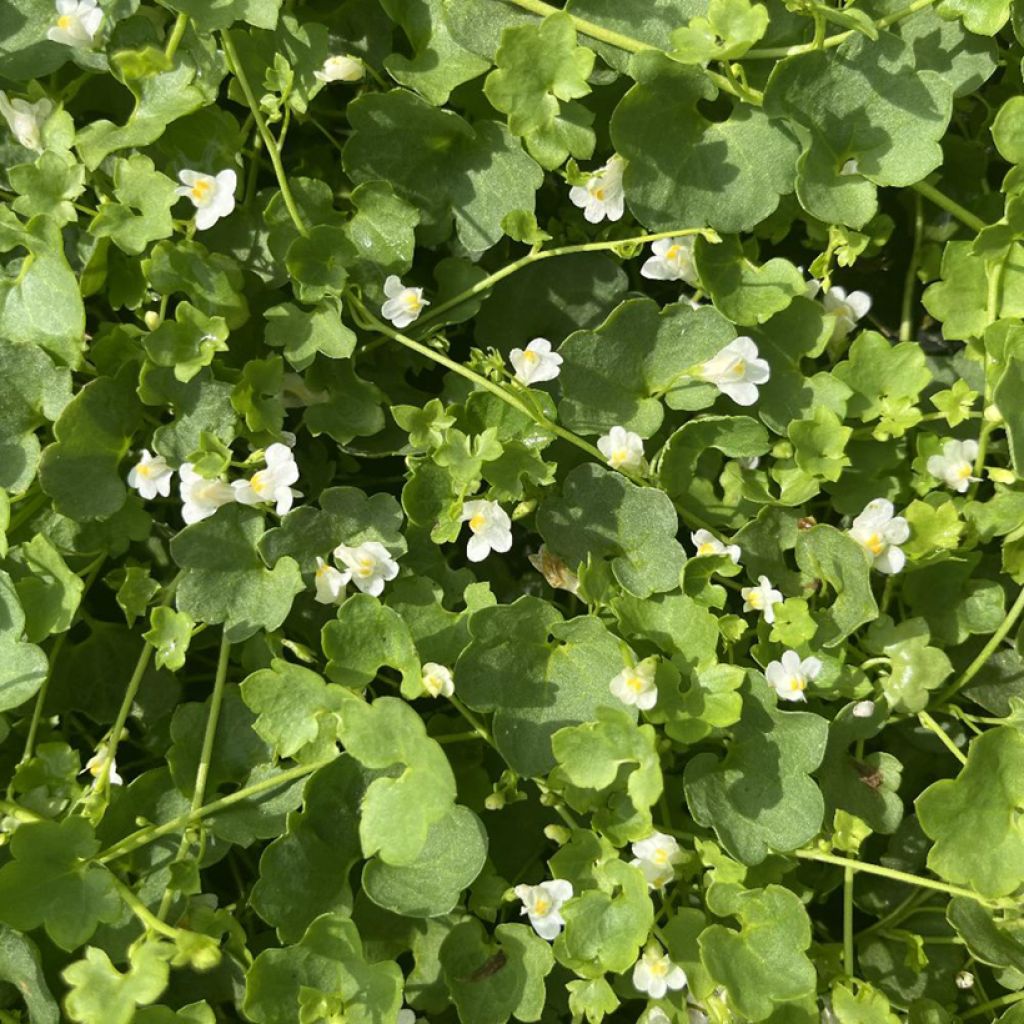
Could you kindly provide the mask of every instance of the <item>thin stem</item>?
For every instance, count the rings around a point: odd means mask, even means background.
[[[35,822],[44,820],[43,816],[8,799],[0,799],[0,813],[21,822]]]
[[[105,864],[122,857],[159,839],[177,832],[196,822],[220,812],[262,793],[310,775],[334,761],[333,757],[308,764],[296,766],[277,775],[268,777],[209,803],[193,811],[189,811],[165,823],[146,826],[120,840],[95,858],[97,863]]]
[[[951,198],[926,181],[921,181],[912,186],[917,192],[937,206],[951,214],[972,230],[979,232],[987,226],[984,221]]]
[[[741,59],[757,59],[784,58],[813,52],[818,49],[834,48],[849,39],[860,34],[859,30],[847,30],[825,38],[819,42],[815,41],[786,47],[764,48],[755,48],[747,51]],[[875,21],[876,28],[883,29],[933,4],[936,0],[915,0],[910,5]]]
[[[280,149],[263,116],[228,31],[222,31],[220,35],[222,45],[230,70],[237,80],[249,106],[258,131],[261,137],[273,167],[285,206],[297,231],[304,237],[309,237],[309,231],[299,211],[292,194],[281,158]]]
[[[49,686],[53,675],[54,669],[67,636],[67,631],[58,635],[49,656],[49,665],[47,674],[37,695],[23,753],[19,765],[28,761],[33,754]]]
[[[111,873],[114,886],[121,898],[133,913],[143,924],[148,931],[154,931],[172,940],[178,940],[179,930],[167,924],[149,910],[143,902],[131,888]]]
[[[843,911],[843,932],[844,972],[848,977],[853,978],[855,973],[855,955],[853,922],[854,869],[848,866],[844,870]]]
[[[472,727],[475,734],[495,749],[497,749],[495,742],[490,732],[482,721],[472,712],[468,708],[459,698],[453,696],[448,698],[452,705]]]
[[[909,341],[913,337],[914,327],[914,303],[923,227],[923,207],[920,193],[914,195],[914,230],[912,250],[905,277],[902,301],[901,319],[898,337],[900,341]]]
[[[850,859],[812,850],[797,850],[793,855],[799,858],[829,864],[846,869],[875,875],[922,888],[930,889],[954,896],[961,896],[991,907],[993,902],[968,889],[936,880],[865,862],[856,861]]]
[[[167,40],[165,48],[165,57],[169,60],[173,60],[187,27],[189,19],[187,14],[180,12],[177,17]]]
[[[934,703],[939,704],[946,703],[973,679],[994,653],[1013,627],[1024,610],[1024,588],[1023,586],[1014,603],[1007,613],[1003,621],[976,657],[951,685],[937,696]]]
[[[964,1020],[982,1015],[990,1011],[1019,1002],[1020,1000],[1024,999],[1024,991],[1018,991],[981,1004],[959,1015]]]
[[[925,711],[918,712],[918,719],[923,726],[933,732],[936,736],[961,764],[967,764],[967,758],[944,731],[934,718]]]
[[[434,735],[432,738],[441,745],[481,739],[481,734],[475,729],[471,731]]]
[[[193,815],[197,813],[203,804],[223,698],[227,675],[231,644],[225,631],[222,635],[214,684],[201,750],[190,807],[190,811]],[[182,836],[174,862],[181,862],[191,846],[191,841],[186,831]],[[173,889],[167,888],[161,901],[158,915],[162,920],[166,915],[173,898]]]
[[[890,912],[858,933],[862,938],[869,935],[888,929],[913,914],[923,900],[931,898],[929,892],[922,890],[918,890],[913,892],[904,899]]]
[[[432,308],[416,322],[417,329],[431,324],[447,311],[489,290],[497,283],[529,265],[550,258],[583,253],[613,250],[624,246],[639,245],[667,238],[700,234],[712,241],[718,241],[718,235],[705,228],[683,228],[620,239],[563,246],[545,250],[535,250],[486,277],[452,298]]]

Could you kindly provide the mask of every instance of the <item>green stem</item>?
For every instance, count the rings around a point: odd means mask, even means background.
[[[20,505],[16,512],[11,518],[6,530],[7,535],[12,534],[48,500],[48,496],[44,493],[39,491]]]
[[[1024,610],[1024,587],[1023,587],[1000,625],[976,657],[948,688],[941,692],[935,699],[934,704],[946,703],[973,679],[994,653],[1013,627]]]
[[[961,896],[991,907],[993,902],[968,889],[936,880],[869,863],[857,861],[813,850],[797,850],[793,855],[799,858],[824,863],[851,870],[875,875],[922,888],[930,889],[954,896]]]
[[[165,48],[165,56],[169,61],[173,59],[180,44],[187,27],[189,19],[187,14],[183,12],[178,14],[167,40]]]
[[[700,234],[712,241],[718,241],[718,234],[702,228],[686,228],[640,235],[622,239],[563,246],[551,249],[534,251],[509,264],[450,299],[432,308],[416,322],[417,329],[431,324],[447,311],[489,290],[497,283],[529,265],[550,258],[589,252],[607,251],[630,245],[640,245],[662,239]]]
[[[862,938],[887,929],[914,914],[920,903],[931,897],[929,892],[924,890],[916,890],[899,903],[893,910],[872,924],[863,929],[859,934]]]
[[[220,34],[222,45],[230,70],[237,80],[249,106],[255,123],[273,167],[285,206],[297,231],[304,237],[309,237],[309,231],[297,207],[288,182],[277,142],[266,123],[228,32],[223,30]]]
[[[49,665],[47,674],[37,695],[23,753],[19,764],[25,763],[32,757],[49,685],[52,678],[54,669],[67,636],[67,632],[59,634],[49,655]]]
[[[921,181],[912,186],[917,192],[937,206],[951,214],[968,227],[977,232],[982,231],[987,225],[982,219],[940,191],[936,187],[925,181]]]
[[[167,924],[149,910],[143,902],[131,888],[111,873],[114,886],[121,898],[148,931],[153,931],[173,940],[178,940],[179,930]]]
[[[961,764],[967,764],[967,758],[944,731],[931,715],[926,711],[922,711],[918,713],[918,719],[923,726],[933,732],[936,736]]]
[[[913,246],[904,281],[899,336],[900,341],[910,341],[914,331],[914,303],[923,227],[923,210],[920,192],[914,195],[914,227]]]
[[[843,933],[844,971],[848,978],[853,978],[855,973],[855,957],[853,919],[854,905],[853,901],[854,889],[854,870],[848,866],[844,870],[843,909]]]
[[[481,734],[475,729],[471,731],[434,735],[432,738],[441,745],[481,739]]]
[[[1018,1002],[1024,998],[1024,991],[1018,991],[981,1004],[959,1015],[964,1020],[985,1014],[992,1010],[998,1009]]]
[[[6,816],[11,817],[21,822],[35,822],[44,820],[43,816],[40,815],[35,812],[23,807],[11,800],[0,799],[0,813]]]
[[[483,740],[494,749],[497,749],[494,739],[484,723],[472,712],[468,708],[459,698],[453,696],[448,699],[452,705],[472,727],[475,735]]]
[[[755,48],[747,51],[741,59],[757,59],[784,58],[813,52],[818,49],[834,48],[852,37],[863,34],[856,30],[847,30],[825,38],[818,43],[814,41],[810,43],[774,48]],[[910,5],[882,18],[875,20],[875,28],[883,29],[933,4],[936,0],[915,0]]]
[[[219,718],[227,676],[231,644],[225,631],[222,635],[214,684],[201,750],[190,807],[190,814],[195,815],[203,805]],[[168,887],[162,899],[158,915],[162,920],[166,915],[173,898],[173,891]],[[186,831],[182,836],[175,862],[181,861],[187,853],[191,845],[191,841]]]
[[[190,811],[162,824],[146,826],[120,840],[95,858],[98,863],[105,864],[129,854],[165,836],[176,833],[192,824],[229,808],[261,793],[284,785],[309,775],[331,763],[336,758],[332,757],[319,761],[294,767],[274,776],[266,778],[203,806],[194,811]]]

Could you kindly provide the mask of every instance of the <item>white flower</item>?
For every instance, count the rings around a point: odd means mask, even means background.
[[[867,315],[872,305],[872,298],[864,291],[853,291],[848,296],[843,288],[836,286],[831,286],[823,297],[824,313],[836,317],[832,340],[837,341],[847,337],[860,319]]]
[[[56,0],[57,19],[54,25],[47,30],[47,37],[50,41],[78,48],[87,48],[92,46],[103,19],[103,12],[99,8],[96,0]]]
[[[674,866],[682,859],[683,855],[678,843],[674,837],[656,831],[646,839],[633,843],[631,848],[635,858],[629,863],[642,871],[651,889],[661,889],[675,877]]]
[[[975,983],[975,977],[970,971],[962,970],[955,975],[955,983],[957,988],[961,990],[968,990],[972,989]]]
[[[86,763],[82,773],[88,772],[93,778],[98,780],[108,756],[107,746],[101,745]],[[123,785],[123,778],[117,773],[116,758],[110,758],[107,779],[111,785]]]
[[[880,498],[870,501],[864,509],[853,521],[849,533],[872,556],[874,567],[885,574],[894,574],[901,571],[905,563],[905,556],[899,545],[905,542],[910,536],[909,524],[905,518],[894,515],[894,507],[890,501]]]
[[[424,687],[430,695],[435,698],[441,696],[449,698],[454,694],[454,680],[452,670],[445,666],[431,661],[422,665],[422,682]]]
[[[740,546],[733,544],[727,545],[718,539],[709,531],[705,529],[699,529],[691,534],[691,541],[695,547],[695,555],[699,557],[713,555],[727,555],[735,564],[739,564],[741,553]]]
[[[335,559],[344,564],[349,571],[351,580],[361,592],[378,597],[383,591],[385,582],[394,579],[399,571],[398,562],[393,559],[385,546],[378,541],[369,541],[353,547],[340,544],[334,551]]]
[[[317,557],[315,575],[315,600],[322,604],[339,604],[345,594],[346,586],[350,579],[350,573],[343,573],[322,558]]]
[[[128,485],[137,491],[144,500],[153,500],[158,494],[163,497],[169,497],[173,471],[161,455],[154,456],[146,449],[142,449],[138,463],[129,471],[127,478]]]
[[[291,449],[283,443],[273,443],[266,449],[264,459],[267,468],[257,472],[248,480],[236,480],[232,484],[235,500],[244,505],[255,505],[265,503],[275,503],[275,509],[278,515],[284,515],[291,509],[294,497],[301,495],[290,486],[298,480],[299,472]]]
[[[617,154],[611,157],[606,164],[595,172],[588,180],[585,186],[575,186],[571,188],[569,196],[572,203],[576,206],[583,209],[585,218],[589,223],[597,223],[606,218],[611,221],[619,220],[623,216],[624,208],[624,194],[622,181],[626,160]]]
[[[472,533],[467,546],[467,556],[471,562],[481,562],[493,551],[506,553],[512,546],[511,520],[497,501],[478,499],[464,503],[461,514],[461,521],[467,522]]]
[[[644,457],[643,442],[639,435],[620,426],[613,426],[608,433],[598,439],[597,447],[612,469],[636,470],[640,468]]]
[[[347,54],[329,56],[324,62],[321,69],[314,71],[314,77],[323,83],[344,82],[356,82],[362,80],[365,76],[365,65],[361,59]]]
[[[744,600],[743,611],[761,611],[767,623],[772,624],[775,620],[774,605],[783,601],[783,596],[779,590],[775,589],[766,575],[759,575],[757,587],[746,587],[741,589],[741,596]]]
[[[655,680],[657,662],[652,658],[647,658],[632,667],[624,669],[609,682],[609,691],[626,706],[635,706],[641,710],[649,710],[655,706],[658,696]]]
[[[383,289],[386,299],[381,308],[381,315],[401,331],[418,318],[424,307],[431,304],[423,298],[423,288],[406,287],[396,275],[389,275],[384,282]]]
[[[220,479],[209,480],[196,473],[191,463],[183,463],[179,470],[179,493],[183,502],[182,515],[186,524],[191,524],[205,519],[214,514],[218,508],[225,504],[233,502],[235,493],[229,485]]]
[[[756,403],[759,395],[758,387],[770,379],[770,366],[766,360],[759,358],[757,346],[751,338],[743,336],[733,340],[713,357],[699,366],[696,375],[702,380],[715,385],[720,391],[741,406],[749,406]]]
[[[573,886],[568,880],[554,879],[534,886],[523,884],[516,886],[514,892],[523,904],[521,915],[528,915],[530,923],[539,937],[552,941],[560,932],[565,923],[560,911],[563,904],[573,896]]]
[[[967,492],[970,483],[980,478],[973,476],[973,465],[978,453],[978,443],[973,440],[960,441],[951,438],[944,443],[942,454],[931,455],[927,461],[927,470],[930,474],[943,482],[950,488],[960,493]]]
[[[535,338],[530,341],[525,350],[517,348],[510,351],[509,359],[515,371],[515,379],[527,386],[537,383],[553,380],[560,375],[563,356],[551,351],[551,342],[543,338]]]
[[[655,999],[662,999],[669,990],[676,991],[683,989],[688,981],[682,968],[672,962],[657,944],[652,943],[646,947],[643,954],[634,966],[632,980],[636,989]]]
[[[765,669],[765,678],[777,693],[779,699],[787,701],[805,701],[806,697],[804,692],[809,682],[813,681],[820,673],[822,665],[819,659],[812,657],[801,659],[798,653],[792,650],[786,650],[780,660],[770,662]]]
[[[859,174],[859,161],[855,158],[851,158],[846,160],[840,169],[839,174],[841,176],[849,176]]]
[[[17,142],[23,147],[38,153],[44,151],[41,136],[43,126],[54,109],[53,103],[45,97],[34,103],[19,98],[9,99],[4,91],[0,91],[0,113],[6,121]]]
[[[858,702],[853,706],[852,711],[853,717],[862,718],[866,718],[870,717],[874,714],[876,705],[873,700],[863,700]]]
[[[699,282],[693,255],[695,240],[694,236],[681,236],[655,241],[652,246],[653,255],[646,260],[640,270],[641,276],[654,280],[679,280],[696,287]]]
[[[235,205],[234,195],[237,182],[236,172],[231,169],[222,170],[214,176],[193,170],[186,169],[179,172],[178,177],[182,184],[174,190],[176,195],[188,197],[197,210],[195,220],[196,230],[205,230],[213,226],[220,218],[228,216],[233,210]]]

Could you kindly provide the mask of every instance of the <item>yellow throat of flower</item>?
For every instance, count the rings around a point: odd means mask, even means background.
[[[62,15],[58,17],[56,24],[59,29],[66,31],[70,31],[74,27],[75,19],[72,15]]]
[[[885,549],[886,545],[884,540],[878,532],[872,532],[863,542],[863,546],[875,556],[880,555]]]
[[[626,685],[628,689],[635,693],[640,693],[644,691],[646,687],[646,682],[643,678],[636,674],[630,674],[626,680]]]
[[[470,529],[474,532],[481,530],[486,524],[486,516],[482,513],[476,513],[469,521]]]
[[[191,198],[197,203],[201,203],[207,200],[212,187],[210,181],[204,178],[196,181],[193,185],[190,191]]]
[[[533,906],[533,913],[539,916],[545,916],[551,911],[551,903],[547,898],[541,897],[536,899]]]

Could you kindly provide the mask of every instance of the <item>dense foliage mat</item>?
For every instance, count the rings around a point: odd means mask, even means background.
[[[1002,0],[568,0],[564,9],[529,0],[1,0],[0,5],[0,746],[0,1022],[366,1024],[551,1022],[925,1024],[1024,1019],[1024,130],[1024,7]]]

